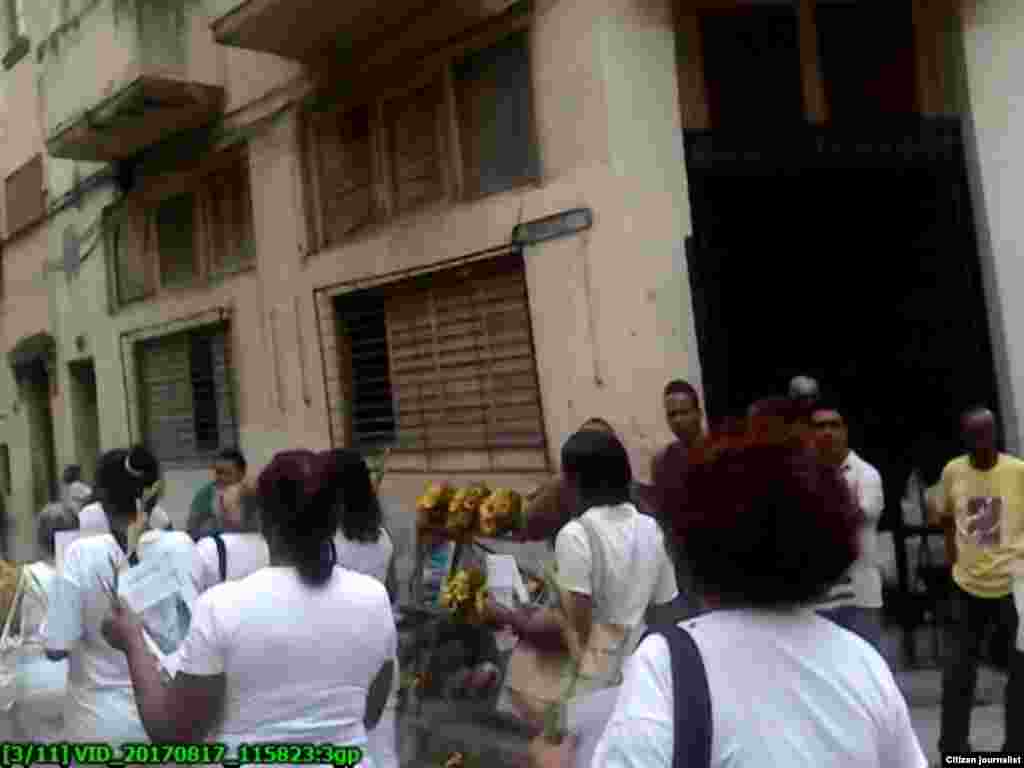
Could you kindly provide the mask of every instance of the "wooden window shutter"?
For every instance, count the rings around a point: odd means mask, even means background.
[[[527,31],[518,31],[494,46],[467,56],[454,66],[453,71],[466,192],[471,197],[493,194],[536,180],[540,175],[539,154],[534,130],[532,106],[532,82]]]
[[[440,138],[443,133],[444,117],[443,113],[444,91],[441,83],[434,83],[410,94],[405,98],[388,104],[386,110],[395,204],[398,212],[406,211],[419,205],[440,199],[445,193],[443,165],[443,153]]]
[[[148,218],[145,212],[136,206],[130,204],[112,215],[109,221],[110,231],[108,235],[115,274],[117,298],[118,304],[126,304],[146,298],[153,293],[154,286],[153,273],[150,262],[154,254],[148,229]]]
[[[313,115],[316,158],[316,166],[319,170],[319,187],[325,245],[336,243],[372,221],[376,215],[374,164],[371,111],[369,107],[364,107],[343,113],[321,113]]]
[[[219,323],[142,342],[137,347],[140,399],[146,441],[160,460],[171,462],[206,463],[221,449],[238,444],[238,432],[228,331],[229,325]]]
[[[40,220],[46,213],[46,197],[43,160],[41,155],[36,155],[27,163],[7,177],[5,186],[6,204],[6,228],[8,237],[18,233]]]
[[[255,240],[254,236],[250,174],[246,152],[232,149],[229,162],[223,167],[207,175],[202,181],[202,191],[205,201],[211,272],[217,274],[236,272],[251,265],[255,259]]]
[[[396,404],[399,447],[420,450],[463,450],[544,449],[545,440],[524,273],[519,253],[432,276],[388,295],[387,318],[391,380]]]

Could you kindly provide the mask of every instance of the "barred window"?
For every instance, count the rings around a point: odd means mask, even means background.
[[[136,352],[139,374],[140,402],[145,442],[162,462],[182,464],[206,464],[221,449],[237,446],[238,438],[228,341],[227,325],[214,325],[137,343]]]
[[[497,258],[339,297],[336,301],[341,373],[349,392],[342,406],[352,446],[363,449],[393,446],[396,451],[434,456],[446,452],[478,452],[492,459],[489,468],[495,468],[494,457],[504,451],[529,454],[546,463],[546,446],[522,255],[511,253]]]

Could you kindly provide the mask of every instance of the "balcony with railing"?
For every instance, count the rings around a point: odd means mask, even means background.
[[[215,39],[221,44],[279,55],[286,58],[307,61],[324,56],[360,60],[382,52],[382,46],[397,55],[414,52],[437,45],[520,4],[514,0],[451,0],[427,2],[421,0],[205,0]]]
[[[223,110],[224,94],[217,66],[216,47],[205,21],[201,0],[100,0],[84,5],[82,12],[54,29],[38,48],[40,89],[45,105],[45,130],[48,153],[55,157],[84,161],[107,162],[124,159],[176,133],[211,122]]]

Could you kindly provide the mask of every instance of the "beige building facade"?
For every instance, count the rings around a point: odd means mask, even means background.
[[[8,359],[0,380],[0,435],[16,558],[32,557],[34,513],[57,488],[61,467],[80,462],[89,476],[100,451],[143,440],[155,447],[167,470],[169,511],[181,523],[217,449],[238,444],[256,470],[282,448],[396,444],[384,493],[411,501],[428,478],[477,479],[524,489],[551,472],[563,437],[589,416],[601,414],[621,429],[640,468],[666,438],[659,391],[669,377],[700,379],[683,248],[689,229],[672,10],[668,3],[619,1],[594,14],[591,3],[564,0],[530,7],[466,1],[414,23],[408,8],[334,11],[335,3],[313,3],[302,12],[352,43],[351,52],[312,56],[273,39],[299,11],[283,3],[93,1],[5,4],[10,51],[3,76],[5,201],[2,334]],[[577,209],[568,234],[534,243],[545,232],[512,238],[516,226]]]
[[[556,470],[562,440],[589,416],[604,416],[622,433],[639,475],[668,438],[659,395],[667,379],[704,379],[685,245],[695,226],[684,138],[714,128],[726,103],[709,81],[716,62],[706,17],[772,4],[716,1],[459,0],[425,12],[417,4],[275,0],[2,0],[3,237],[0,337],[7,360],[0,375],[0,479],[16,559],[32,557],[34,514],[58,489],[62,466],[81,463],[89,480],[100,451],[142,440],[153,446],[167,470],[167,509],[180,524],[217,451],[238,445],[256,470],[282,448],[393,447],[384,494],[410,503],[428,478],[479,479],[524,490]],[[1020,343],[1014,341],[1015,237],[1012,108],[1014,3],[991,1],[963,13],[916,1],[908,4],[913,36],[913,111],[923,116],[968,117],[968,157],[999,389],[1011,444],[1018,444]],[[796,101],[807,125],[826,125],[837,101],[826,70],[813,2],[781,5],[795,11]]]

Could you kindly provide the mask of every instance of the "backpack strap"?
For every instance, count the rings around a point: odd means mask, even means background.
[[[227,558],[226,545],[220,532],[216,532],[209,535],[214,541],[217,548],[221,584],[227,580]]]
[[[669,647],[672,671],[674,711],[673,715],[674,735],[673,768],[711,768],[712,731],[712,716],[711,699],[705,667],[698,647],[691,634],[679,625],[671,624],[649,633],[663,635]]]

